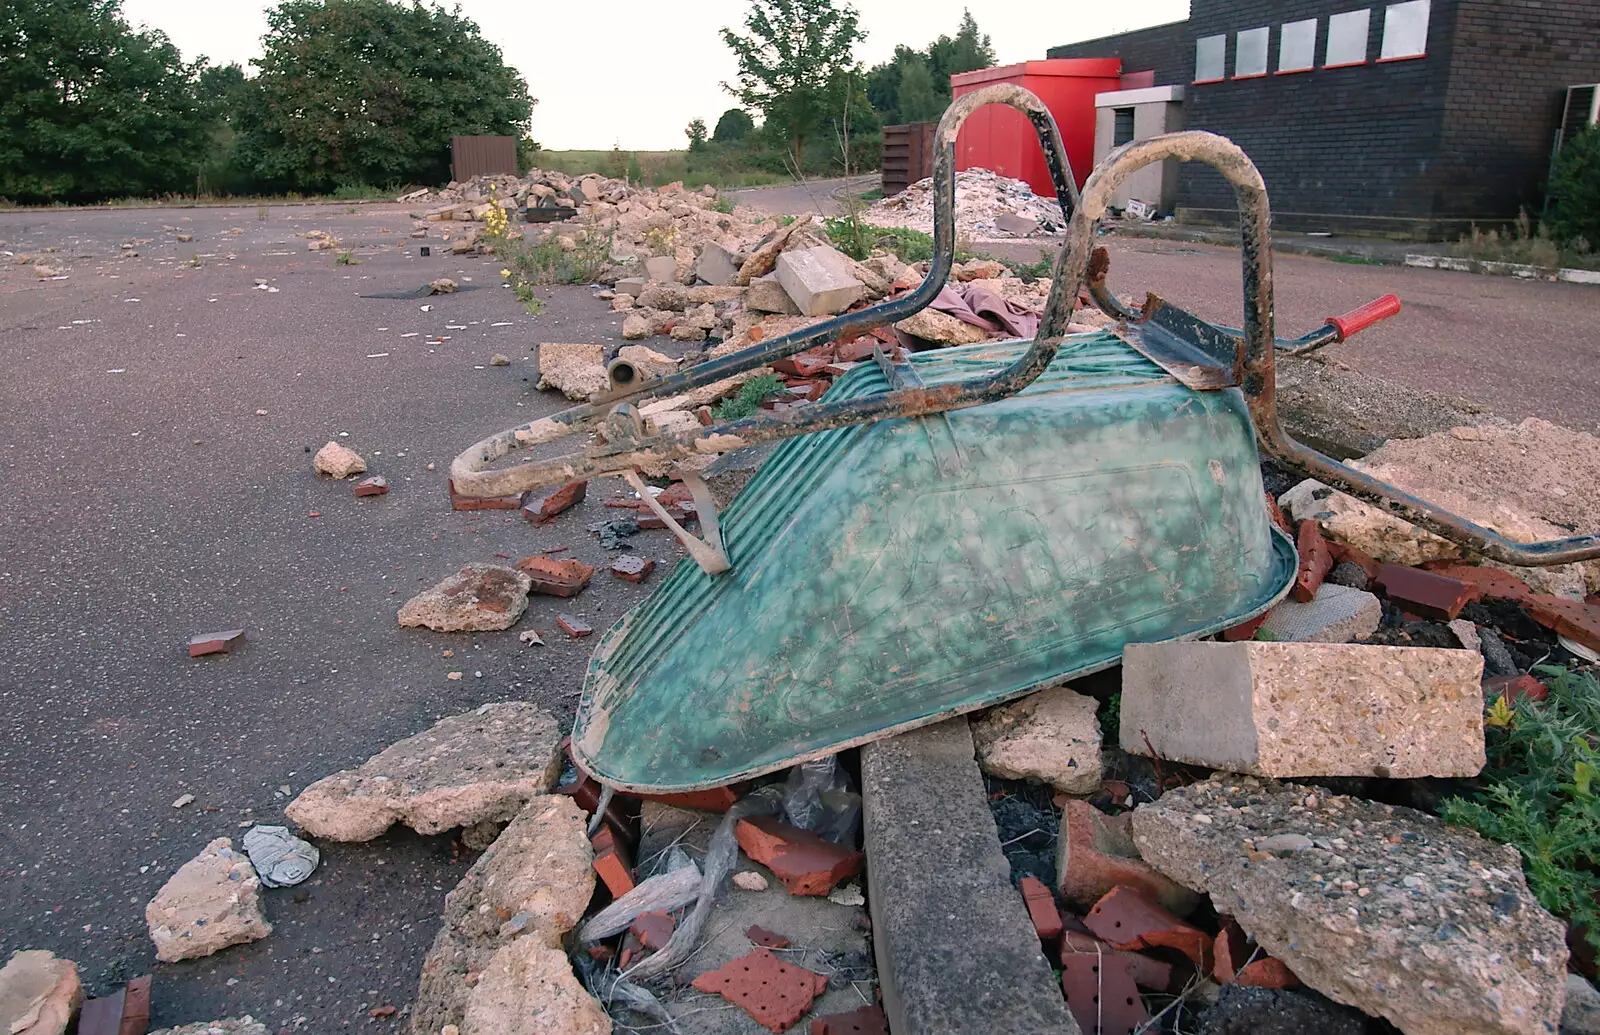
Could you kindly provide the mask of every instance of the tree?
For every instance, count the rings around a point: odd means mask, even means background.
[[[886,123],[925,121],[923,117],[931,106],[921,94],[922,72],[911,71],[911,81],[917,97],[916,112],[909,115],[901,98],[902,84],[912,63],[922,63],[936,99],[935,119],[948,105],[952,96],[950,76],[993,66],[997,61],[989,36],[982,34],[969,10],[965,12],[955,37],[941,35],[921,51],[902,45],[897,46],[891,59],[868,70],[866,93],[874,108]]]
[[[833,0],[752,0],[744,24],[749,33],[743,36],[723,27],[722,40],[734,51],[739,70],[737,87],[722,84],[744,106],[761,112],[769,129],[783,132],[796,168],[803,166],[805,143],[827,124],[839,101],[837,92],[829,89],[842,70],[854,67],[853,47],[866,36],[858,27],[858,11],[846,4],[836,6]]]
[[[927,56],[931,74],[943,85],[941,92],[948,98],[950,92],[949,76],[990,67],[996,63],[996,56],[989,36],[982,34],[969,10],[964,10],[962,21],[955,37],[941,36],[928,46]]]
[[[0,3],[0,195],[27,201],[83,200],[184,190],[192,183],[207,151],[208,114],[196,98],[195,85],[205,60],[186,64],[162,32],[133,32],[122,18],[120,0],[34,0]]]
[[[689,151],[697,152],[706,150],[708,134],[707,128],[704,120],[700,118],[695,118],[689,124],[685,131],[689,141]]]
[[[263,57],[252,62],[258,67],[255,101],[241,113],[242,147],[260,177],[276,186],[303,191],[325,191],[342,184],[441,183],[449,178],[450,138],[455,135],[527,135],[532,105],[524,79],[505,63],[498,48],[481,37],[477,24],[455,12],[417,2],[407,5],[380,0],[282,0],[269,14]]]
[[[741,142],[754,131],[754,121],[748,113],[738,108],[730,108],[724,112],[719,119],[713,132],[712,139],[715,143],[724,144]]]
[[[911,55],[902,66],[898,94],[898,105],[899,117],[908,123],[935,121],[939,118],[949,100],[940,96],[934,85],[934,81],[926,63],[919,55]]]
[[[1548,224],[1558,241],[1568,245],[1581,238],[1591,249],[1600,248],[1600,128],[1590,128],[1567,141],[1561,148],[1556,158],[1549,185]]]

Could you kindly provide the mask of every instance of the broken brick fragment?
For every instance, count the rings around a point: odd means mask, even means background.
[[[609,826],[604,825],[590,838],[594,851],[593,868],[614,898],[620,898],[634,888],[631,860],[625,846],[618,839]]]
[[[633,554],[623,554],[609,567],[614,577],[636,584],[641,583],[651,574],[655,566],[654,560]]]
[[[1219,931],[1214,941],[1214,963],[1211,975],[1218,984],[1231,984],[1249,956],[1248,936],[1231,916],[1221,915]]]
[[[1082,1031],[1099,1035],[1131,1035],[1150,1020],[1125,959],[1118,956],[1099,956],[1076,954],[1063,959],[1062,985],[1070,1010]]]
[[[641,799],[671,805],[679,808],[722,813],[727,812],[738,799],[739,793],[735,787],[719,787],[697,791],[669,793],[647,793],[636,795]]]
[[[1443,622],[1454,620],[1465,606],[1477,598],[1480,591],[1475,585],[1420,569],[1389,563],[1381,566],[1374,581],[1390,600],[1407,611],[1425,618]]]
[[[812,378],[820,375],[830,363],[835,361],[835,346],[828,344],[776,360],[771,365],[773,370],[780,374],[804,378]]]
[[[530,577],[532,592],[566,598],[577,595],[589,584],[596,569],[575,559],[556,560],[544,555],[533,555],[520,559],[515,566]]]
[[[1600,650],[1600,605],[1559,597],[1543,595],[1531,595],[1524,604],[1531,616],[1542,625],[1593,650]]]
[[[1088,802],[1077,799],[1064,799],[1056,857],[1058,890],[1069,904],[1086,910],[1117,886],[1129,886],[1174,913],[1189,915],[1201,900],[1197,894],[1161,874],[1140,858],[1131,833],[1131,814],[1107,815]]]
[[[1235,983],[1242,986],[1277,989],[1296,987],[1301,983],[1288,966],[1275,958],[1265,957],[1256,960],[1245,966],[1238,972]]]
[[[148,1031],[152,977],[145,975],[129,981],[126,986],[110,995],[85,1001],[79,1014],[77,1025],[78,1035],[144,1035]]]
[[[1525,581],[1506,570],[1487,566],[1467,564],[1457,560],[1430,561],[1423,565],[1424,569],[1442,577],[1458,580],[1476,586],[1482,599],[1501,599],[1524,603],[1534,595]]]
[[[820,896],[828,894],[840,881],[860,873],[864,862],[863,854],[771,817],[759,816],[741,819],[735,827],[736,838],[747,855],[769,868],[791,894]]]
[[[451,480],[448,484],[453,510],[458,511],[503,510],[515,510],[521,506],[521,498],[517,496],[482,498],[470,497],[459,494]]]
[[[1318,523],[1313,520],[1304,520],[1300,524],[1296,538],[1297,548],[1300,560],[1298,573],[1291,594],[1293,599],[1301,603],[1310,603],[1334,564],[1332,553]]]
[[[1118,951],[1086,931],[1069,930],[1063,932],[1061,958],[1063,964],[1068,956],[1081,954],[1120,957],[1137,986],[1155,991],[1165,992],[1174,990],[1174,968],[1172,964],[1139,953]],[[1070,918],[1076,923],[1076,918]]]
[[[353,487],[353,494],[358,497],[365,497],[383,495],[388,492],[388,483],[386,477],[379,475],[374,475],[355,483]]]
[[[778,949],[791,947],[792,941],[787,937],[753,924],[744,932],[747,938],[755,945],[767,948]]]
[[[1514,707],[1521,699],[1525,698],[1537,702],[1546,701],[1549,693],[1548,687],[1534,676],[1527,673],[1514,676],[1496,676],[1483,679],[1484,699],[1491,703],[1504,695],[1509,705]]]
[[[1184,954],[1203,972],[1212,971],[1212,937],[1191,926],[1131,888],[1120,886],[1108,893],[1091,909],[1084,922],[1093,933],[1120,950],[1136,950],[1162,947],[1174,949]]]
[[[765,948],[756,948],[751,953],[733,960],[717,970],[702,973],[693,980],[693,986],[703,992],[720,994],[728,1001],[742,1008],[758,1023],[779,1034],[795,1024],[809,1009],[814,999],[826,990],[827,978],[810,970],[782,962]]]
[[[1223,631],[1222,638],[1225,642],[1236,642],[1253,640],[1256,634],[1268,619],[1269,613],[1264,612],[1256,617],[1240,624]]]
[[[593,627],[574,616],[564,613],[558,615],[556,621],[558,626],[571,638],[576,639],[590,636],[594,631]]]
[[[1050,942],[1063,934],[1063,921],[1053,895],[1048,887],[1036,877],[1026,876],[1018,883],[1031,920],[1041,941]]]
[[[1271,493],[1264,493],[1265,501],[1269,516],[1273,523],[1288,535],[1294,538],[1295,532],[1281,508]]]
[[[574,506],[585,498],[587,490],[587,481],[571,481],[542,496],[536,496],[537,490],[530,490],[519,498],[519,506],[524,517],[533,524],[542,525],[553,521],[555,517]]]
[[[670,913],[664,911],[656,910],[643,913],[636,917],[629,930],[638,940],[642,947],[650,951],[657,951],[665,946],[675,930],[676,922]]]
[[[809,1027],[809,1035],[888,1035],[887,1021],[882,1009],[875,1005],[866,1005],[846,1013],[825,1015],[813,1018]]]
[[[1369,580],[1374,579],[1382,565],[1379,561],[1354,546],[1337,541],[1328,541],[1327,543],[1335,564],[1344,563],[1354,564],[1365,572]]]
[[[245,640],[245,630],[237,629],[218,632],[197,634],[188,641],[188,653],[191,658],[216,653],[228,653]]]

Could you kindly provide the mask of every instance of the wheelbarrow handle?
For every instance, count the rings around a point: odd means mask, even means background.
[[[659,476],[674,463],[693,456],[720,453],[756,443],[886,418],[916,416],[985,403],[1017,392],[1049,365],[1066,324],[1062,320],[1049,337],[1042,324],[1039,342],[1009,370],[996,377],[944,385],[934,389],[907,389],[852,402],[813,405],[801,411],[762,414],[738,421],[674,434],[648,434],[635,409],[646,400],[680,394],[763,366],[827,340],[855,337],[873,328],[904,319],[932,303],[947,280],[955,260],[955,142],[963,123],[980,107],[1002,103],[1026,114],[1039,139],[1065,218],[1072,218],[1079,195],[1053,115],[1033,93],[1013,84],[993,84],[954,100],[939,123],[935,148],[934,195],[934,253],[928,275],[913,293],[702,363],[677,374],[614,389],[577,406],[485,438],[458,455],[449,473],[455,493],[470,497],[512,496],[539,486],[637,469]],[[609,444],[595,444],[585,451],[502,469],[487,466],[513,452],[598,428],[612,424]]]
[[[1226,138],[1203,131],[1184,131],[1131,142],[1112,152],[1095,169],[1084,188],[1058,263],[1049,307],[1072,304],[1060,295],[1063,283],[1080,284],[1090,266],[1094,228],[1118,187],[1137,169],[1167,159],[1203,161],[1219,171],[1233,186],[1240,215],[1244,310],[1242,385],[1261,450],[1288,468],[1355,496],[1485,557],[1516,566],[1544,566],[1571,563],[1600,557],[1600,536],[1590,535],[1531,543],[1520,543],[1299,443],[1282,427],[1277,409],[1274,318],[1269,206],[1265,186],[1257,169],[1243,151]],[[1399,301],[1391,294],[1343,316],[1331,318],[1323,330],[1339,340],[1399,311]]]

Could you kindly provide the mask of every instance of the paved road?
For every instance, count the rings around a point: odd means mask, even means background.
[[[768,214],[781,215],[789,214],[798,215],[810,213],[822,216],[835,216],[842,210],[841,196],[850,193],[859,193],[875,187],[879,181],[878,173],[870,175],[819,180],[729,191],[725,192],[738,203]]]
[[[37,283],[29,267],[0,265],[0,509],[0,871],[0,960],[19,948],[47,948],[78,961],[93,995],[155,966],[142,910],[166,878],[209,840],[281,818],[284,796],[448,715],[497,699],[535,699],[570,721],[588,647],[555,631],[556,600],[537,597],[526,620],[551,646],[522,649],[515,635],[453,636],[397,628],[393,612],[410,594],[470,561],[520,557],[562,543],[590,564],[605,556],[585,529],[616,485],[597,484],[580,510],[538,529],[511,512],[452,513],[446,502],[443,470],[468,443],[561,404],[534,389],[530,345],[542,340],[612,340],[621,322],[583,288],[555,290],[544,314],[531,319],[502,288],[493,259],[421,258],[400,209],[275,208],[260,222],[254,208],[0,214],[0,250],[39,250],[70,279]],[[275,1031],[399,1030],[407,1018],[373,1022],[371,1007],[409,1004],[447,892],[471,862],[444,839],[395,834],[361,846],[324,845],[321,870],[301,889],[266,892],[271,937],[194,962],[156,967],[154,1026],[251,1013]],[[357,501],[346,486],[313,477],[310,452],[332,438],[357,448],[393,485],[389,496]],[[602,574],[582,597],[560,604],[603,628],[649,591]],[[196,632],[243,626],[250,641],[235,654],[190,660],[183,645]],[[414,287],[443,274],[482,289],[420,301],[362,299],[359,294]],[[294,233],[330,228],[364,263],[338,267]],[[665,531],[635,539],[647,556],[675,556]],[[123,238],[151,239],[136,258],[118,258]],[[496,350],[514,357],[510,367],[486,366]],[[189,792],[198,800],[180,811],[170,803]],[[195,236],[179,244],[163,223]]]

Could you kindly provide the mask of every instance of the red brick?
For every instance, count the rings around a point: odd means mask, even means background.
[[[1299,570],[1291,594],[1294,600],[1303,603],[1310,603],[1334,563],[1331,551],[1318,523],[1312,519],[1300,522],[1296,540],[1300,563]]]
[[[612,563],[610,570],[614,577],[636,584],[641,583],[653,572],[655,565],[654,560],[633,554],[624,554]]]
[[[448,483],[453,510],[459,511],[504,510],[515,510],[521,506],[521,497],[516,496],[480,498],[462,496],[456,491],[452,481]]]
[[[1503,695],[1512,707],[1524,697],[1537,702],[1545,701],[1548,697],[1548,687],[1529,673],[1515,676],[1500,676],[1487,678],[1483,682],[1485,700],[1491,703]]]
[[[1595,650],[1600,650],[1600,606],[1560,597],[1533,594],[1524,605],[1535,620],[1559,634]]]
[[[1464,606],[1477,598],[1479,591],[1475,585],[1420,569],[1389,563],[1381,565],[1375,580],[1383,593],[1393,602],[1407,611],[1435,621],[1449,621],[1457,618]]]
[[[618,793],[612,797],[606,808],[604,824],[621,843],[631,845],[635,842],[638,823],[637,803],[627,795]],[[578,780],[558,786],[554,792],[572,797],[576,805],[592,818],[604,790],[602,785],[580,771]]]
[[[1235,642],[1253,640],[1256,634],[1268,618],[1268,613],[1263,613],[1255,618],[1225,630],[1222,634],[1224,642]]]
[[[642,799],[659,802],[682,808],[713,812],[724,813],[738,800],[739,792],[736,786],[729,786],[696,791],[659,794],[653,793],[637,795]]]
[[[1265,957],[1256,960],[1239,971],[1235,983],[1242,986],[1257,987],[1271,989],[1284,989],[1298,986],[1302,983],[1287,966],[1277,959]]]
[[[514,567],[530,576],[532,581],[531,590],[537,593],[565,598],[576,596],[588,586],[596,569],[575,559],[558,560],[541,554],[524,557]]]
[[[619,898],[631,891],[635,885],[631,872],[632,866],[627,850],[608,826],[603,825],[590,839],[595,851],[593,867],[614,898]]]
[[[1061,957],[1063,964],[1068,956],[1081,954],[1119,957],[1139,987],[1161,992],[1174,991],[1174,967],[1169,963],[1133,952],[1120,952],[1091,934],[1069,930],[1063,934]]]
[[[774,361],[771,365],[773,370],[780,374],[805,378],[811,378],[820,375],[830,363],[835,361],[834,346],[824,345]]]
[[[630,929],[624,935],[618,951],[618,968],[623,971],[647,954],[642,943],[637,935]]]
[[[1214,965],[1211,973],[1216,983],[1225,984],[1233,982],[1239,969],[1249,957],[1248,937],[1233,918],[1225,915],[1219,917],[1220,928],[1214,942]]]
[[[1427,562],[1424,569],[1441,576],[1458,580],[1476,586],[1482,598],[1510,600],[1521,603],[1526,602],[1533,594],[1526,582],[1504,569],[1468,564],[1453,560]]]
[[[745,956],[734,959],[719,969],[703,973],[693,980],[693,986],[700,991],[720,994],[728,1001],[742,1008],[758,1023],[775,1032],[782,1032],[796,1023],[810,1008],[812,1001],[827,989],[827,977],[781,961],[765,948],[757,948]]]
[[[753,924],[744,932],[747,938],[755,945],[767,948],[776,949],[787,948],[792,945],[791,940],[785,936]]]
[[[118,1035],[145,1035],[149,1026],[153,977],[149,974],[132,979],[126,986],[122,1020]]]
[[[1085,801],[1068,798],[1064,803],[1059,836],[1065,841],[1057,859],[1062,871],[1057,874],[1058,887],[1066,902],[1086,910],[1117,886],[1130,887],[1174,912],[1189,913],[1200,901],[1195,893],[1175,883],[1138,858],[1130,830],[1131,814],[1108,816]]]
[[[1063,922],[1053,895],[1048,887],[1035,877],[1027,876],[1020,880],[1020,889],[1036,932],[1042,941],[1049,942],[1061,936],[1063,932]]]
[[[829,364],[825,369],[825,374],[835,377],[842,376],[860,364],[856,361],[839,361]]]
[[[353,494],[358,497],[376,496],[386,494],[389,488],[386,478],[380,475],[375,475],[356,482],[353,487]]]
[[[594,631],[593,627],[574,616],[564,613],[558,615],[556,621],[558,626],[572,638],[576,639],[590,636]]]
[[[1204,973],[1212,970],[1212,939],[1203,932],[1183,922],[1171,913],[1145,898],[1131,887],[1117,887],[1097,902],[1084,921],[1093,933],[1120,950],[1171,948],[1183,953]]]
[[[540,525],[553,521],[555,517],[574,506],[586,497],[587,481],[571,481],[542,496],[535,495],[538,490],[530,490],[519,498],[519,505],[523,515],[530,522]]]
[[[228,653],[245,640],[245,630],[238,629],[219,632],[197,634],[188,641],[188,653],[191,658],[216,653]]]
[[[712,409],[708,406],[702,406],[693,411],[696,418],[702,426],[711,426],[714,422],[714,417]]]
[[[665,946],[675,930],[676,923],[671,914],[664,911],[656,910],[640,914],[630,926],[630,931],[645,949],[655,952]]]
[[[1348,544],[1336,541],[1328,541],[1328,546],[1333,557],[1335,564],[1342,563],[1351,563],[1363,569],[1369,580],[1375,578],[1381,566],[1380,562],[1364,552]]]
[[[1265,501],[1270,520],[1288,535],[1294,538],[1295,532],[1276,500],[1270,493],[1264,493]]]
[[[1101,1035],[1130,1035],[1150,1020],[1126,961],[1116,956],[1099,956],[1076,954],[1063,959],[1062,985],[1069,1007],[1081,1031]]]
[[[736,838],[746,854],[772,871],[792,895],[826,895],[841,881],[861,872],[865,857],[860,853],[769,817],[742,818],[735,827]]]
[[[851,1012],[820,1016],[812,1019],[809,1028],[809,1035],[888,1035],[887,1021],[881,1008],[875,1005],[865,1005]]]

